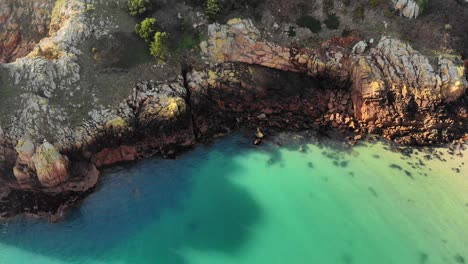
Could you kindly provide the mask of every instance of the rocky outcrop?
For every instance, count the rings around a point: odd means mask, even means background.
[[[233,19],[226,25],[209,25],[208,40],[202,46],[210,66],[183,70],[182,75],[162,82],[140,81],[127,98],[118,104],[110,106],[99,105],[91,108],[79,122],[72,123],[63,104],[53,104],[58,100],[66,100],[79,92],[82,68],[78,62],[81,52],[77,47],[92,35],[106,34],[106,24],[94,25],[86,20],[86,3],[78,1],[64,1],[59,12],[63,27],[52,26],[51,36],[41,41],[30,55],[5,66],[14,84],[24,91],[18,99],[21,105],[4,131],[0,128],[0,146],[0,154],[13,161],[16,181],[7,182],[12,191],[7,196],[15,202],[22,190],[34,190],[27,195],[33,201],[38,193],[46,193],[44,200],[63,193],[65,201],[79,193],[86,193],[96,185],[99,174],[97,168],[157,154],[168,158],[200,141],[220,135],[240,127],[251,127],[264,135],[271,129],[316,129],[327,132],[332,129],[344,133],[352,143],[366,133],[377,133],[397,142],[411,144],[425,144],[450,141],[465,133],[468,116],[460,100],[465,94],[467,83],[461,60],[453,56],[443,56],[438,59],[438,65],[432,65],[428,59],[403,42],[385,36],[377,43],[368,43],[358,37],[333,38],[314,49],[301,48],[295,45],[283,46],[266,41],[250,20]],[[0,163],[0,173],[12,169]],[[50,207],[53,212],[62,210],[62,205]],[[16,153],[11,154],[7,150],[16,144]],[[53,143],[37,144],[46,138]]]
[[[2,0],[0,3],[0,63],[10,62],[16,59],[27,55],[33,49],[35,44],[43,37],[47,35],[50,21],[50,17],[51,11],[54,5],[55,1],[51,0],[26,1],[24,0]]]
[[[18,154],[17,163],[13,171],[16,178],[19,184],[25,186],[33,186],[36,181],[37,181],[43,186],[48,188],[56,186],[67,181],[69,177],[69,161],[67,157],[59,153],[50,143],[46,142],[36,148],[34,143],[30,138],[26,138],[19,141],[16,148]]]
[[[393,112],[395,117],[402,116],[413,106],[420,111],[431,111],[443,102],[450,103],[458,100],[464,93],[468,84],[466,80],[461,59],[455,57],[449,58],[440,56],[438,60],[438,71],[431,65],[428,59],[413,49],[410,45],[384,36],[379,43],[365,56],[356,56],[352,74],[353,86],[353,93],[356,117],[367,121],[381,119]],[[393,102],[387,102],[390,96]],[[379,110],[386,113],[379,114]],[[397,107],[393,110],[388,108]]]
[[[123,162],[137,160],[138,154],[135,148],[136,147],[123,145],[116,148],[106,148],[101,151],[95,155],[94,155],[93,159],[93,163],[99,168],[100,167],[107,166]]]
[[[56,150],[54,146],[47,142],[45,142],[38,147],[34,155],[31,159],[34,165],[35,170],[39,181],[43,186],[48,187],[54,187],[66,181],[69,177],[69,161],[67,157],[61,154]]]
[[[240,62],[268,67],[285,71],[304,73],[315,78],[328,80],[336,87],[343,88],[350,87],[354,108],[354,117],[361,122],[364,130],[385,135],[392,140],[401,137],[403,143],[429,143],[435,141],[422,135],[409,139],[411,133],[417,134],[435,130],[438,139],[449,131],[459,129],[463,131],[465,120],[456,121],[448,117],[447,110],[464,95],[468,86],[462,60],[455,56],[440,56],[436,67],[432,66],[427,58],[404,42],[384,36],[376,45],[368,49],[352,47],[358,40],[353,38],[341,39],[336,38],[326,42],[314,50],[301,49],[293,47],[281,47],[272,43],[261,41],[259,32],[253,26],[251,21],[239,20],[232,20],[226,25],[211,25],[209,29],[209,40],[201,46],[213,63]],[[447,141],[452,137],[444,136]]]
[[[392,0],[395,10],[399,11],[402,16],[409,18],[416,18],[422,13],[424,9],[427,5],[429,0]]]

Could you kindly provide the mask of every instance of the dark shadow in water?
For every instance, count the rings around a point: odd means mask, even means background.
[[[102,177],[101,188],[93,194],[78,208],[69,214],[64,221],[54,224],[38,220],[20,218],[12,220],[0,227],[0,242],[12,246],[41,255],[69,262],[70,258],[77,259],[100,260],[106,262],[116,261],[128,263],[187,263],[180,255],[180,250],[189,248],[199,251],[217,252],[221,254],[232,254],[239,250],[249,238],[249,233],[262,216],[259,206],[247,191],[233,182],[234,174],[238,175],[242,168],[233,158],[249,150],[250,141],[236,135],[215,144],[208,149],[200,148],[175,160],[150,159],[131,168],[110,173]],[[114,250],[128,251],[117,255]],[[132,240],[128,248],[124,243]],[[214,162],[219,166],[213,166]]]

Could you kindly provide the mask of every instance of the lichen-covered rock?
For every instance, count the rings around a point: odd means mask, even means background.
[[[315,78],[325,79],[335,86],[343,88],[350,87],[354,108],[354,118],[361,121],[363,126],[369,126],[368,132],[391,135],[390,140],[395,136],[411,139],[401,141],[409,144],[414,143],[411,133],[423,133],[428,131],[437,130],[439,135],[427,142],[432,142],[443,136],[448,141],[447,130],[461,130],[463,120],[454,121],[446,115],[452,103],[456,105],[460,98],[463,97],[468,86],[462,60],[456,56],[439,56],[438,65],[433,66],[425,56],[413,49],[410,45],[399,40],[384,36],[376,45],[367,50],[363,49],[363,43],[355,45],[360,39],[334,38],[313,50],[290,47],[282,47],[273,43],[262,41],[252,22],[248,20],[234,19],[226,25],[211,25],[209,29],[209,40],[201,46],[213,63],[241,62],[253,65],[259,65],[284,71],[304,73]],[[208,71],[208,84],[214,83]],[[423,136],[416,140],[420,142],[425,140]],[[195,85],[196,90],[204,91]]]
[[[212,62],[216,63],[237,62],[241,62],[254,65],[258,65],[283,71],[305,73],[313,77],[331,78],[338,86],[341,85],[349,79],[349,52],[347,46],[353,42],[354,38],[350,36],[349,40],[342,41],[341,45],[336,45],[335,42],[340,42],[337,38],[324,43],[316,50],[299,49],[292,47],[283,47],[270,42],[261,41],[259,31],[256,29],[251,20],[234,19],[229,21],[226,25],[213,24],[209,26],[208,33],[208,41],[200,45]]]
[[[428,0],[392,0],[395,10],[398,10],[402,16],[409,18],[417,18],[423,11],[427,4]]]
[[[383,37],[375,48],[371,49],[369,53],[362,57],[356,56],[352,74],[354,106],[357,118],[365,120],[374,120],[382,117],[379,113],[383,110],[386,114],[393,113],[401,117],[408,108],[410,102],[419,111],[430,111],[442,102],[450,103],[459,99],[464,93],[468,85],[463,69],[463,65],[460,58],[439,57],[439,70],[436,71],[427,58],[415,50],[408,44],[392,38]]]
[[[123,145],[116,148],[106,148],[101,151],[95,155],[94,154],[93,161],[97,168],[98,167],[107,166],[127,161],[133,161],[138,158],[138,154],[135,148],[136,147]]]
[[[19,140],[17,146],[16,145],[16,150],[18,154],[18,163],[22,164],[23,165],[29,165],[31,160],[31,159],[35,153],[36,150],[34,142],[30,139],[26,137],[26,138]]]
[[[48,32],[48,28],[52,9],[56,1],[52,0],[38,0],[34,1],[16,0],[2,0],[0,3],[0,63],[11,62],[18,58],[25,56],[33,49],[35,44],[40,36],[44,37]]]
[[[68,169],[69,165],[69,161],[67,157],[61,154],[56,150],[54,146],[47,142],[45,142],[37,148],[36,152],[32,158],[37,176],[38,179],[41,184],[46,187],[53,187],[58,185],[64,182],[68,179],[69,175]]]
[[[447,102],[451,102],[455,101],[463,95],[468,86],[467,82],[465,77],[468,76],[464,73],[465,69],[463,63],[460,58],[448,58],[441,55],[438,60],[439,68],[439,74],[441,78],[442,84],[441,88],[443,96]]]
[[[367,46],[366,42],[362,41],[359,42],[354,46],[352,52],[353,50],[353,54],[360,54],[364,52],[366,50]]]

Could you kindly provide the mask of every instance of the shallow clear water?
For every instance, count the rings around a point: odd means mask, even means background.
[[[237,264],[269,264],[352,263],[373,264],[464,263],[468,263],[468,180],[466,158],[445,156],[446,161],[425,159],[421,150],[410,158],[391,151],[382,143],[361,145],[345,153],[334,148],[312,144],[301,146],[293,145],[280,147],[272,143],[257,148],[252,146],[250,140],[238,135],[221,140],[210,146],[201,147],[174,160],[149,159],[131,167],[110,172],[103,176],[100,188],[62,222],[55,224],[23,218],[19,218],[0,225],[0,264],[47,263],[90,263]],[[458,173],[451,168],[459,168]]]

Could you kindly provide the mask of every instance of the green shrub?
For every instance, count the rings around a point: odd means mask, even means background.
[[[380,0],[369,0],[369,3],[372,8],[376,8],[380,3]]]
[[[206,36],[204,32],[185,32],[178,38],[178,42],[176,48],[178,52],[182,51],[193,50],[199,48],[199,44],[204,40],[206,39]]]
[[[303,15],[305,16],[301,16],[296,22],[298,26],[302,27],[309,28],[312,32],[317,33],[321,31],[321,25],[320,21],[311,16],[307,15]]]
[[[343,37],[347,37],[351,35],[352,34],[352,30],[348,27],[347,27],[343,29],[341,35]]]
[[[294,27],[292,26],[290,26],[287,32],[289,37],[295,37],[297,35]]]
[[[353,14],[353,18],[357,20],[358,19],[362,19],[360,20],[364,19],[365,15],[365,10],[364,6],[359,6],[355,8]]]
[[[325,24],[327,28],[332,29],[338,29],[340,24],[339,17],[334,14],[328,14],[326,19],[324,20],[324,24]]]
[[[169,52],[168,45],[168,34],[165,32],[156,32],[154,36],[154,40],[150,45],[150,54],[157,59],[158,63],[163,63],[167,61],[168,56]]]
[[[151,10],[152,6],[150,0],[129,0],[128,4],[128,8],[130,15],[135,16],[141,15]]]
[[[332,0],[324,0],[323,3],[323,13],[327,14],[332,12],[334,8],[334,1]]]
[[[210,20],[215,20],[221,12],[221,7],[218,0],[207,0],[206,5],[205,13],[209,19]]]
[[[156,31],[156,19],[154,18],[145,18],[141,23],[137,23],[135,27],[135,30],[138,35],[144,40],[149,43],[150,42],[151,42],[154,35]]]

